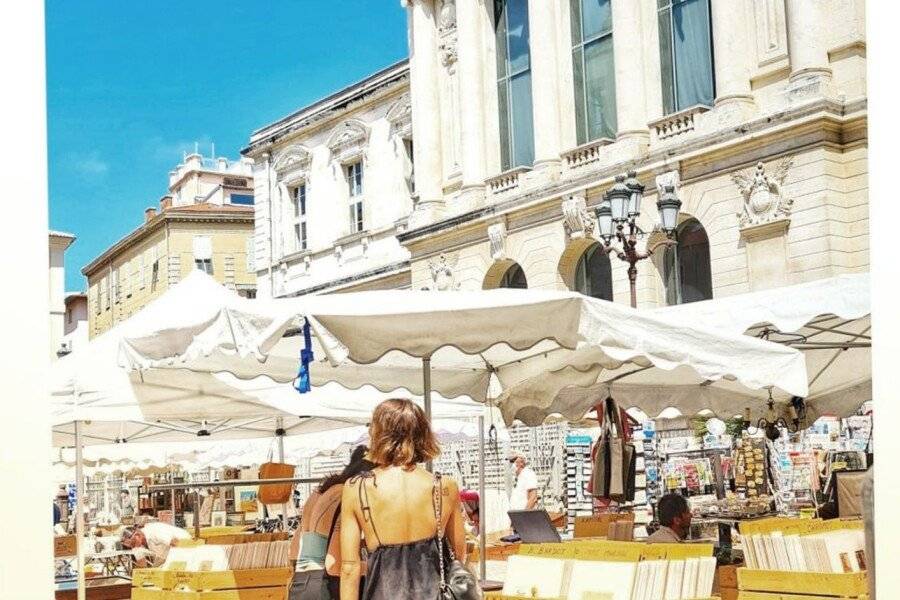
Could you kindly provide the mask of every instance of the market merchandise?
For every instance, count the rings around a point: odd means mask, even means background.
[[[290,542],[286,540],[265,542],[256,542],[228,545],[203,545],[192,547],[178,547],[172,548],[162,568],[166,570],[191,571],[189,572],[257,569],[286,567],[290,565]]]
[[[592,597],[608,598],[612,600],[674,600],[704,598],[711,596],[717,560],[711,556],[669,560],[617,561],[581,560],[514,555],[509,557],[503,595],[539,598],[563,598],[575,600]]]
[[[806,535],[779,531],[763,534],[745,536],[745,556],[748,568],[781,571],[802,571],[832,573],[847,573],[865,571],[866,567],[864,533],[862,529],[844,529],[840,530]]]

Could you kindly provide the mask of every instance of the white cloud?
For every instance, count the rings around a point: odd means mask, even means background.
[[[82,174],[92,176],[101,176],[106,174],[109,170],[109,164],[101,158],[95,153],[85,156],[81,156],[73,160],[73,169]]]

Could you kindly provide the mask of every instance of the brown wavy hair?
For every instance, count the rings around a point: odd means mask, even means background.
[[[379,404],[374,410],[371,422],[369,460],[379,466],[399,466],[406,467],[432,460],[440,454],[440,447],[423,410],[417,404],[405,399],[389,399]]]

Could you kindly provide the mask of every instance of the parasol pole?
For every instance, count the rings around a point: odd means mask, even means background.
[[[85,573],[85,557],[84,536],[85,532],[84,513],[84,496],[85,492],[83,466],[81,424],[77,419],[74,423],[75,445],[76,475],[76,503],[75,507],[76,513],[75,525],[76,540],[77,600],[86,600]]]
[[[432,421],[432,403],[431,394],[432,390],[431,381],[431,359],[430,355],[422,358],[423,372],[423,394],[424,412],[430,425]],[[427,461],[426,465],[427,471],[433,471],[433,466],[432,461]]]
[[[284,439],[283,417],[277,417],[276,422],[276,431],[278,450],[279,463],[285,464]],[[288,503],[282,503],[282,523],[284,532],[288,532],[288,520],[287,511]]]
[[[486,579],[486,536],[487,532],[485,476],[485,424],[484,415],[479,415],[478,420],[479,450],[479,461],[478,466],[479,474],[478,478],[479,494],[479,557],[480,579],[483,583]]]

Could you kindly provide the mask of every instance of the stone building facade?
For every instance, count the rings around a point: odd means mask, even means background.
[[[478,289],[502,286],[577,290],[628,303],[629,287],[625,263],[598,252],[594,208],[619,173],[632,169],[647,187],[641,217],[642,245],[664,237],[657,229],[657,189],[671,184],[682,202],[677,249],[662,251],[638,265],[638,306],[647,307],[734,294],[868,269],[866,50],[863,0],[405,0],[409,17],[411,102],[417,203],[398,239],[409,254],[411,288]]]
[[[253,181],[249,163],[245,161],[230,162],[223,158],[212,160],[192,153],[170,175],[168,193],[160,199],[159,208],[151,207],[145,210],[143,223],[81,269],[87,280],[88,330],[90,338],[101,334],[132,315],[195,269],[204,270],[224,285],[247,297],[255,297],[256,283],[253,248]]]
[[[396,239],[416,201],[413,185],[412,132],[407,61],[402,61],[253,133],[243,155],[253,161],[255,189],[255,253],[260,297],[283,297],[318,292],[409,287],[409,254]]]
[[[48,234],[48,249],[49,305],[50,335],[49,344],[52,359],[57,358],[57,354],[62,348],[62,343],[66,334],[66,318],[67,311],[65,287],[65,251],[75,242],[76,236],[70,233],[50,230]]]

